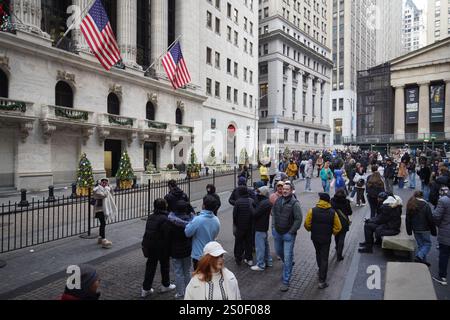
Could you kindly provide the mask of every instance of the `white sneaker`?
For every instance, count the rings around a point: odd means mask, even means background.
[[[184,297],[184,295],[181,295],[177,293],[175,295],[175,299],[183,299]]]
[[[161,286],[159,290],[161,292],[159,293],[163,293],[171,291],[176,289],[176,285],[175,284],[171,284],[167,287]]]
[[[112,247],[112,242],[106,239],[103,239],[102,242],[102,248],[109,249]]]
[[[254,266],[253,267],[252,265],[251,270],[256,271],[263,271],[266,269],[261,268],[257,265]]]
[[[244,263],[245,263],[250,266],[253,266],[253,261],[252,260],[248,260],[244,259]]]
[[[152,287],[151,289],[147,291],[148,290],[141,289],[141,297],[144,298],[154,293],[154,289]]]

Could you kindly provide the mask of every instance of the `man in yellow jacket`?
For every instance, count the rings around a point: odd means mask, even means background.
[[[329,252],[332,236],[337,234],[341,231],[342,227],[338,214],[335,212],[330,203],[330,195],[326,193],[320,193],[319,195],[320,199],[315,208],[313,208],[308,211],[304,225],[307,231],[311,232],[311,236],[316,252],[316,258],[319,269],[319,289],[323,289],[329,286],[326,281],[327,277]]]
[[[294,160],[292,159],[290,159],[290,162],[286,170],[286,175],[287,173],[288,179],[292,182],[293,182],[296,176],[298,171],[298,167]]]

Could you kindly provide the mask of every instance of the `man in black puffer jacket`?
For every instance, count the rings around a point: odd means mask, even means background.
[[[240,265],[244,255],[244,262],[251,266],[253,265],[252,248],[253,239],[252,238],[252,230],[254,207],[254,201],[250,197],[247,186],[240,186],[238,189],[238,193],[239,197],[236,202],[233,211],[233,231],[235,238],[234,254],[237,265]]]
[[[175,297],[179,299],[183,298],[185,293],[185,289],[189,283],[191,278],[191,261],[192,239],[185,236],[185,226],[192,220],[194,216],[187,212],[188,205],[184,200],[179,200],[175,205],[175,211],[169,213],[168,220],[169,222],[165,224],[167,226],[168,240],[168,246],[173,264],[176,281],[177,293]]]
[[[169,192],[164,198],[167,201],[168,205],[168,211],[172,213],[175,209],[175,205],[177,201],[182,200],[188,203],[188,212],[194,213],[195,215],[195,211],[190,204],[190,202],[189,198],[177,185],[176,181],[175,180],[171,180],[168,182]]]
[[[256,207],[253,218],[254,218],[255,237],[256,257],[256,264],[251,269],[255,271],[263,271],[267,267],[271,267],[273,264],[272,258],[270,254],[270,249],[268,241],[268,234],[270,218],[272,207],[269,198],[269,188],[266,186],[257,189],[257,199],[255,203]]]

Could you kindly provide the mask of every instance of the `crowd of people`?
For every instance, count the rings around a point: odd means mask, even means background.
[[[233,206],[232,217],[234,244],[233,256],[237,266],[248,265],[254,272],[260,272],[272,267],[274,263],[270,250],[269,230],[272,234],[274,249],[277,257],[283,264],[280,291],[288,291],[295,262],[294,255],[297,234],[302,226],[309,232],[315,249],[318,268],[319,290],[328,287],[327,278],[330,247],[334,236],[337,261],[343,261],[346,233],[351,229],[352,201],[356,207],[365,206],[368,201],[370,208],[370,218],[364,220],[364,241],[360,243],[359,253],[371,254],[373,247],[380,244],[384,236],[400,234],[403,207],[406,202],[406,232],[414,236],[417,242],[416,262],[428,265],[427,256],[432,247],[431,236],[438,236],[439,250],[439,274],[432,277],[442,285],[446,285],[447,270],[450,253],[450,172],[445,164],[417,153],[404,152],[391,158],[377,152],[363,151],[354,152],[347,151],[293,153],[291,158],[285,158],[277,164],[273,162],[259,165],[261,180],[248,187],[248,171],[244,168],[239,175],[238,184],[227,201]],[[169,192],[164,198],[154,200],[154,213],[148,218],[142,244],[142,251],[147,260],[141,295],[144,298],[154,293],[153,282],[159,262],[162,281],[159,292],[176,291],[176,299],[229,300],[241,298],[236,276],[224,266],[224,257],[227,253],[217,241],[221,226],[218,213],[222,204],[213,184],[207,186],[201,212],[195,213],[186,194],[177,186],[175,181],[168,181]],[[98,189],[94,189],[96,216],[100,220],[101,232],[99,242],[105,248],[110,248],[112,243],[105,238],[105,220],[111,213],[109,191],[106,181],[102,180]],[[321,180],[322,191],[318,195],[318,203],[306,212],[304,221],[300,203],[302,199],[293,181],[305,181],[304,192],[312,192],[311,181],[315,176]],[[416,175],[420,178],[421,186],[407,202],[394,193],[394,185],[416,189]],[[94,277],[86,282],[87,287],[83,295],[96,298],[92,286],[96,286]],[[66,288],[63,298],[70,299],[71,291]],[[171,262],[175,277],[173,284],[170,278]]]

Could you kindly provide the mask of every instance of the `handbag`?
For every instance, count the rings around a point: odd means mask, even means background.
[[[352,220],[351,222],[350,217],[346,216],[340,209],[335,210],[337,211],[338,215],[344,219],[349,225],[349,227],[352,223]]]

